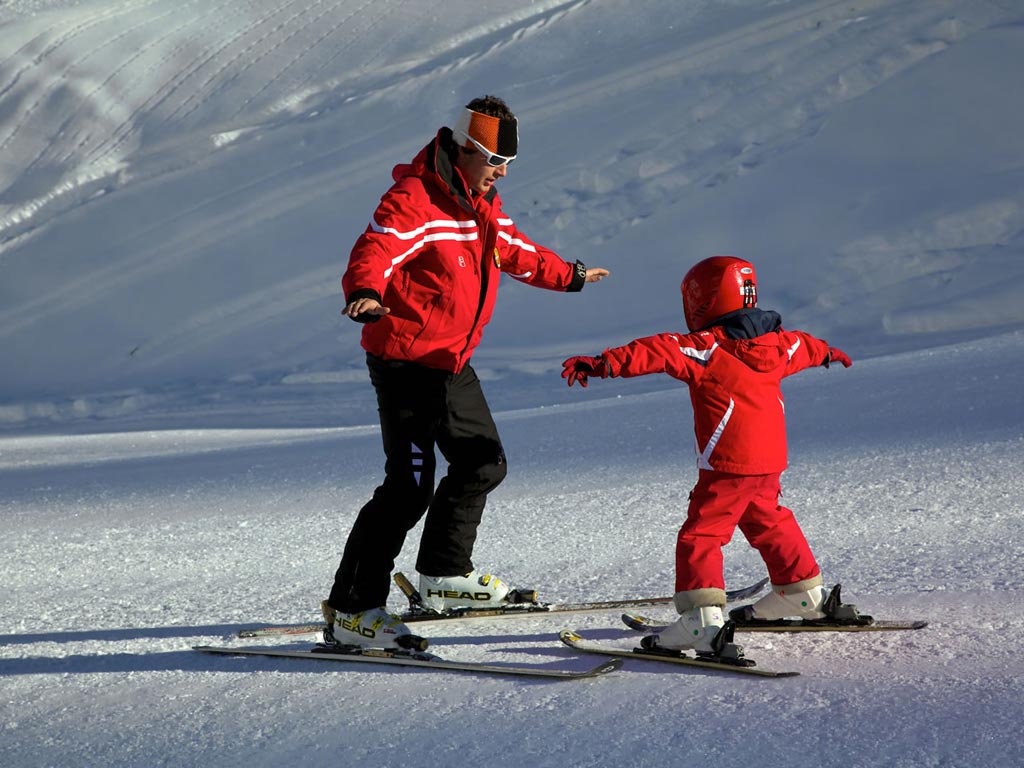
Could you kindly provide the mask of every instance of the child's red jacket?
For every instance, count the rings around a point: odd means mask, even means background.
[[[605,350],[602,354],[611,376],[630,377],[653,373],[666,373],[688,384],[694,413],[696,448],[699,468],[735,474],[759,475],[783,472],[788,462],[783,398],[780,382],[785,377],[807,368],[824,364],[829,358],[829,344],[806,333],[781,329],[777,313],[746,310],[745,315],[769,319],[768,327],[775,326],[775,330],[748,338],[737,338],[721,325],[701,332],[688,334],[666,333],[639,339],[620,347]]]

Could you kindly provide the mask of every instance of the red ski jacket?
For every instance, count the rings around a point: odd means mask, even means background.
[[[699,468],[735,474],[758,475],[782,472],[788,463],[783,397],[780,384],[783,378],[809,367],[825,364],[829,359],[829,344],[801,331],[785,331],[779,324],[776,330],[749,338],[735,338],[721,325],[693,334],[666,333],[639,339],[617,348],[607,349],[602,354],[611,376],[630,377],[653,373],[666,373],[688,384],[694,415],[695,445]],[[778,319],[777,313],[764,313]]]
[[[362,347],[370,353],[384,359],[410,361],[436,369],[459,372],[470,359],[493,312],[501,271],[524,283],[553,290],[580,291],[585,281],[586,267],[579,262],[572,264],[523,235],[501,208],[501,200],[493,186],[485,196],[472,195],[453,160],[456,151],[450,128],[443,128],[410,164],[400,164],[393,169],[394,185],[384,194],[367,228],[354,245],[342,283],[347,303],[362,297],[372,297],[391,310],[389,315],[369,317],[362,334]]]

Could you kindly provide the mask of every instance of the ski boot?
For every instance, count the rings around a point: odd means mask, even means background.
[[[412,634],[408,628],[400,619],[388,613],[385,607],[373,608],[353,613],[338,611],[323,601],[321,606],[325,620],[324,645],[342,648],[354,648],[415,651],[425,651],[430,642],[425,638]]]
[[[463,576],[435,577],[421,574],[418,594],[421,609],[428,612],[445,613],[462,609],[482,609],[498,607],[510,603],[527,603],[536,601],[535,591],[513,590],[504,581],[490,574],[482,575],[475,570]]]
[[[739,627],[767,625],[805,624],[815,626],[869,625],[873,623],[873,617],[858,613],[855,605],[843,603],[841,599],[841,585],[837,584],[830,590],[825,590],[820,584],[805,590],[790,591],[792,587],[780,587],[773,585],[770,593],[753,604],[733,609],[730,613],[730,619]]]
[[[644,637],[640,643],[645,651],[675,656],[685,655],[682,651],[693,650],[698,658],[743,666],[749,665],[743,658],[743,648],[733,642],[733,623],[724,621],[722,608],[718,606],[702,606],[693,608],[682,614],[678,620],[658,633]]]

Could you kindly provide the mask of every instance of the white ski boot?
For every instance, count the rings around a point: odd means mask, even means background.
[[[787,586],[773,585],[770,593],[753,604],[730,610],[730,618],[739,627],[763,624],[779,624],[804,622],[811,624],[848,626],[853,625],[869,625],[875,620],[870,616],[859,613],[855,605],[842,602],[840,583],[827,590],[820,584],[809,586],[807,581]]]
[[[641,645],[648,650],[680,651],[693,650],[699,655],[722,655],[724,650],[731,655],[742,656],[742,649],[722,637],[725,622],[722,608],[718,606],[693,607],[681,615],[679,619],[657,634],[644,637]],[[729,650],[724,646],[732,646]]]
[[[429,643],[426,639],[413,634],[399,618],[387,612],[386,608],[380,607],[353,613],[340,612],[336,610],[323,601],[322,608],[326,624],[324,632],[324,644],[342,647],[349,646],[379,649],[398,649],[422,651],[426,649]]]
[[[435,577],[420,574],[419,592],[423,610],[441,613],[460,608],[490,608],[505,604],[511,588],[500,579],[490,574],[482,575],[475,571],[463,576]]]
[[[828,591],[820,584],[803,589],[799,588],[805,584],[799,584],[784,586],[772,585],[771,592],[753,604],[735,609],[730,613],[730,617],[741,624],[745,623],[792,618],[807,620],[818,620],[826,617],[824,605],[829,595]]]

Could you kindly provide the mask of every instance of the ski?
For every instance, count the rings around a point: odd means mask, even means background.
[[[685,666],[709,671],[750,675],[772,678],[779,678],[796,676],[800,673],[793,671],[778,671],[758,667],[750,660],[745,659],[733,660],[687,656],[679,652],[646,650],[642,648],[628,649],[610,646],[600,642],[586,639],[577,631],[565,629],[559,633],[560,640],[569,647],[580,652],[609,656],[619,658],[627,658]]]
[[[395,574],[394,579],[411,603],[409,609],[397,615],[403,623],[459,619],[509,617],[535,614],[596,611],[664,604],[671,603],[672,597],[639,598],[568,603],[510,602],[498,607],[486,608],[465,608],[441,614],[421,609],[419,593],[401,572]],[[250,628],[239,630],[236,637],[246,639],[277,636],[296,636],[316,634],[324,630],[323,622],[314,623]],[[766,578],[753,584],[727,592],[727,599],[731,601],[747,599],[759,593],[769,583]],[[517,592],[515,596],[530,595],[534,592]]]
[[[611,672],[621,667],[622,661],[614,659],[587,670],[550,669],[542,667],[510,666],[482,663],[449,661],[427,654],[412,652],[355,648],[335,648],[317,644],[312,650],[303,650],[280,648],[260,648],[248,647],[238,648],[215,646],[195,646],[194,650],[207,653],[235,656],[258,656],[413,667],[430,670],[568,680],[594,678]]]
[[[795,619],[786,619],[746,624],[735,621],[735,632],[872,632],[918,630],[927,627],[929,622],[922,620],[886,620],[863,617],[870,620],[866,623],[844,623],[826,620],[810,621]],[[667,626],[645,616],[624,613],[621,618],[625,625],[637,631],[657,633],[663,631]]]
[[[806,632],[810,631],[825,632],[864,632],[918,630],[927,626],[928,621],[914,620],[907,621],[877,620],[869,615],[859,613],[855,605],[844,603],[841,596],[841,584],[834,584],[821,608],[824,617],[820,619],[793,619],[761,620],[753,618],[752,606],[743,606],[730,611],[730,622],[736,632]],[[632,629],[657,633],[666,629],[649,618],[626,613],[622,615],[623,622]]]

